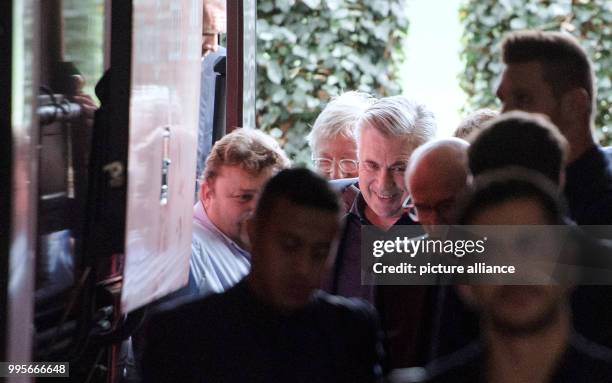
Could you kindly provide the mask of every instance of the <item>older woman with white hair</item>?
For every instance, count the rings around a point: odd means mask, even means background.
[[[357,147],[355,131],[356,123],[368,107],[374,102],[375,98],[365,92],[348,91],[332,99],[317,118],[307,139],[312,151],[312,159],[317,170],[328,179],[350,178],[358,176]]]

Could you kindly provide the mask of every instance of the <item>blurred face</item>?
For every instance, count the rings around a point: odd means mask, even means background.
[[[327,178],[330,179],[353,178],[358,176],[357,153],[357,146],[354,140],[339,134],[334,137],[326,139],[322,139],[317,145],[317,152],[314,153],[315,163],[319,172]]]
[[[359,187],[367,204],[366,211],[366,216],[373,224],[383,227],[390,227],[401,216],[402,212],[401,204],[408,194],[404,183],[404,174],[408,160],[413,149],[405,140],[392,137],[386,137],[373,128],[365,125],[362,129],[360,137],[359,154]]]
[[[250,282],[254,290],[276,307],[283,310],[294,310],[305,306],[310,300],[313,292],[319,287],[326,268],[326,263],[329,253],[335,246],[339,228],[339,215],[325,210],[297,205],[282,198],[275,205],[266,222],[259,224],[254,220],[249,220],[249,234],[253,247],[253,258]]]
[[[246,232],[245,221],[253,212],[261,189],[265,183],[272,175],[272,169],[266,169],[258,175],[253,175],[244,170],[239,166],[222,166],[217,176],[210,181],[205,181],[202,187],[201,199],[207,214],[211,220],[220,231],[243,247],[248,243]]]
[[[204,0],[203,17],[203,28],[202,55],[204,56],[212,52],[218,51],[218,36],[226,30],[225,21],[226,16],[225,1],[216,1]]]
[[[547,285],[506,286],[502,285],[480,285],[471,287],[473,296],[480,310],[484,322],[497,332],[509,335],[517,336],[533,334],[547,328],[559,319],[565,300],[565,290],[559,286]]]
[[[563,127],[561,123],[563,110],[560,106],[560,100],[553,93],[553,89],[544,81],[544,69],[542,64],[537,61],[530,61],[530,62],[510,64],[504,69],[501,80],[496,93],[502,104],[502,112],[518,110],[534,113],[539,113],[547,115],[562,131]]]
[[[554,322],[558,320],[565,303],[566,289],[553,285],[540,286],[532,285],[526,286],[480,285],[470,287],[476,304],[480,309],[483,320],[495,331],[515,336],[528,335],[546,328]],[[498,205],[486,209],[474,217],[473,225],[546,225],[550,223],[541,207],[534,200],[524,198],[507,201]],[[531,254],[535,257],[539,254]]]
[[[448,225],[452,224],[454,209],[457,196],[462,192],[466,184],[466,176],[465,171],[441,164],[422,163],[415,166],[408,178],[408,184],[412,202],[416,209],[418,220],[425,228],[430,233],[427,226],[436,225]]]

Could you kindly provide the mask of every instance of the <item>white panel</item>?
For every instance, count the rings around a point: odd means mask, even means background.
[[[33,0],[13,1],[12,98],[12,109],[11,113],[13,142],[13,175],[11,233],[11,244],[9,258],[8,304],[8,338],[7,361],[24,362],[31,360],[33,328],[34,250],[34,230],[36,222],[36,205],[34,201],[34,192],[36,188],[36,164],[33,160],[37,134],[33,111],[34,105],[33,90],[37,88],[37,79],[33,77],[35,50],[34,37],[37,31],[36,10]],[[9,383],[29,382],[33,379],[24,377],[6,378]]]
[[[135,0],[133,7],[133,42],[129,148],[126,241],[126,259],[122,297],[122,312],[128,312],[181,287],[187,283],[191,237],[193,189],[196,159],[199,97],[202,7],[201,0]],[[170,158],[167,201],[162,202],[162,162],[167,154]],[[169,138],[164,139],[165,131],[169,131]]]

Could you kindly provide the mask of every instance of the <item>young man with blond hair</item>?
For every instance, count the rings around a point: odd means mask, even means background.
[[[280,170],[289,166],[289,160],[273,138],[255,129],[241,128],[230,133],[216,143],[206,161],[198,201],[194,207],[194,219],[192,245],[192,256],[190,260],[190,268],[199,293],[205,294],[224,291],[240,280],[250,270],[250,257],[246,235],[245,222],[253,211],[260,191],[265,182]]]

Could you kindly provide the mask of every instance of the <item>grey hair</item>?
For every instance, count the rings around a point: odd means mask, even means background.
[[[358,122],[356,132],[358,141],[362,128],[367,125],[375,129],[384,135],[389,137],[406,138],[413,149],[434,138],[436,132],[437,126],[434,115],[425,105],[413,100],[409,99],[404,96],[392,96],[379,99],[372,104],[364,113]]]
[[[470,135],[475,132],[481,131],[484,127],[485,123],[499,116],[499,112],[491,109],[483,108],[484,109],[479,109],[473,112],[463,119],[455,131],[453,135],[458,138],[465,139],[467,140]]]
[[[355,129],[356,124],[363,113],[376,99],[368,93],[356,91],[348,91],[332,99],[326,106],[316,119],[312,128],[307,138],[308,143],[313,153],[316,152],[318,145],[322,140],[334,138],[340,135],[356,141]]]

